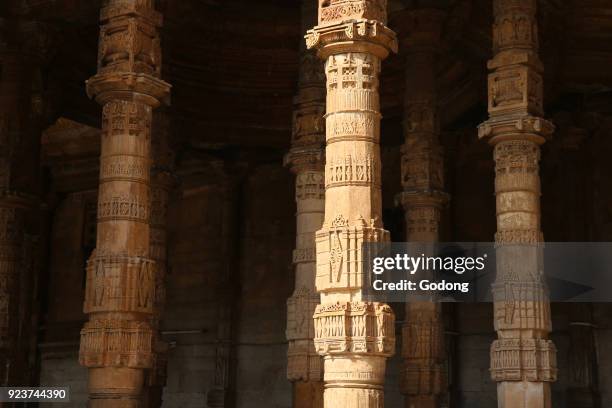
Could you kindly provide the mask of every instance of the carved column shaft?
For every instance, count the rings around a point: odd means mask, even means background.
[[[479,127],[479,137],[488,139],[493,146],[496,169],[495,187],[497,208],[497,277],[493,289],[495,327],[499,337],[491,347],[491,371],[493,379],[498,382],[498,406],[506,408],[522,408],[551,407],[550,383],[556,379],[556,351],[553,343],[547,338],[551,328],[550,308],[542,268],[541,243],[543,239],[540,226],[540,180],[539,173],[540,145],[553,133],[553,125],[543,118],[543,67],[538,55],[538,42],[535,0],[494,0],[495,21],[493,31],[495,57],[489,62],[489,120]]]
[[[436,53],[440,44],[440,32],[444,16],[441,11],[433,9],[411,10],[408,23],[410,32],[404,44],[406,51],[406,79],[404,125],[405,143],[402,147],[401,170],[403,191],[399,197],[405,209],[406,227],[406,240],[411,242],[430,243],[438,241],[441,212],[448,199],[444,189],[443,151],[439,141],[439,128],[437,106],[436,71]],[[439,406],[440,397],[446,389],[444,324],[441,305],[433,299],[429,301],[407,303],[405,322],[402,329],[404,366],[401,388],[405,396],[405,407],[434,408]]]
[[[385,404],[383,390],[386,359],[394,352],[394,316],[390,307],[384,304],[364,301],[362,297],[362,283],[361,246],[363,242],[381,242],[389,240],[389,233],[382,228],[381,189],[379,86],[380,64],[391,50],[396,51],[395,34],[386,27],[386,1],[360,0],[320,0],[318,25],[307,33],[308,48],[318,48],[319,56],[324,59],[327,82],[326,124],[325,213],[323,227],[316,233],[316,286],[321,295],[321,302],[314,313],[315,347],[324,358],[324,407],[381,407]]]
[[[152,156],[150,202],[151,209],[150,224],[150,258],[156,262],[154,311],[151,322],[155,337],[153,350],[154,354],[153,365],[147,376],[146,384],[147,388],[144,398],[144,406],[151,408],[161,407],[163,389],[166,383],[168,345],[162,340],[160,332],[160,323],[166,300],[167,246],[167,215],[169,195],[174,185],[174,179],[172,173],[174,159],[169,146],[169,115],[165,112],[159,112],[154,115],[152,133]]]
[[[324,166],[325,126],[324,120],[325,108],[325,77],[322,64],[313,53],[303,50],[300,65],[298,94],[295,99],[295,107],[293,121],[292,148],[285,158],[285,165],[291,168],[296,177],[295,196],[297,208],[296,221],[296,247],[293,253],[293,260],[295,271],[295,290],[287,302],[287,338],[289,342],[287,375],[289,380],[293,382],[293,408],[323,408],[323,381],[322,360],[315,350],[314,341],[314,325],[312,317],[319,300],[315,285],[316,268],[315,259],[315,232],[320,229],[323,222],[325,197]],[[313,2],[304,1],[302,9],[302,26],[310,25],[310,20],[316,20],[316,10]]]
[[[158,29],[161,25],[161,16],[154,9],[152,0],[108,0],[101,10],[101,27],[97,74],[87,82],[87,90],[103,107],[98,207],[97,246],[88,263],[84,310],[90,317],[81,332],[80,363],[89,368],[90,407],[140,407],[145,370],[153,368],[156,337],[153,332],[154,315],[156,303],[156,265],[151,256],[150,218],[151,214],[150,188],[152,111],[169,93],[169,85],[159,79],[161,66]]]

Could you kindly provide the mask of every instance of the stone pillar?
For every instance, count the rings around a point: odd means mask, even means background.
[[[494,0],[495,21],[493,31],[494,57],[489,63],[489,120],[479,127],[479,137],[488,140],[493,147],[496,170],[495,186],[497,211],[497,275],[493,290],[495,328],[499,337],[491,347],[491,372],[493,380],[498,382],[498,406],[505,408],[543,408],[551,406],[550,383],[556,380],[556,348],[548,338],[551,327],[550,307],[543,273],[542,256],[543,235],[541,231],[539,162],[541,145],[553,133],[554,125],[543,118],[543,67],[538,55],[538,29],[536,17],[536,0]]]
[[[89,406],[93,408],[140,407],[146,370],[153,368],[156,339],[152,322],[156,304],[156,264],[151,256],[150,233],[151,202],[150,198],[151,128],[153,109],[168,98],[170,86],[160,79],[161,63],[158,30],[162,21],[161,15],[154,10],[153,0],[107,0],[100,14],[101,26],[98,60],[98,73],[87,82],[87,90],[103,107],[96,249],[88,261],[84,310],[90,317],[81,332],[80,363],[89,368]]]
[[[36,24],[14,18],[0,19],[0,386],[28,385],[28,358],[30,343],[30,315],[25,315],[31,299],[20,298],[20,291],[33,277],[24,275],[34,273],[26,256],[28,227],[38,228],[38,223],[32,216],[36,215],[37,195],[39,191],[39,174],[40,124],[43,111],[42,105],[40,68],[42,64],[44,49],[40,27]]]
[[[319,0],[319,25],[308,32],[306,39],[308,48],[316,48],[325,65],[327,80],[326,123],[325,213],[322,229],[316,233],[316,287],[322,296],[314,314],[315,348],[324,358],[324,407],[363,407],[381,408],[384,404],[384,382],[386,359],[393,354],[395,346],[393,310],[386,304],[365,301],[362,296],[362,243],[389,241],[389,232],[383,229],[382,220],[380,140],[379,79],[381,61],[397,48],[395,34],[386,27],[386,0]]]
[[[146,381],[146,390],[143,401],[143,406],[150,408],[161,408],[163,389],[166,383],[168,345],[162,340],[160,332],[160,323],[166,300],[166,286],[165,282],[167,267],[167,212],[169,195],[175,184],[173,172],[174,157],[169,145],[170,140],[169,129],[170,125],[169,113],[158,111],[154,116],[152,134],[152,157],[150,198],[151,202],[150,231],[150,257],[156,263],[154,312],[151,322],[156,338],[154,342],[154,355],[153,366],[148,373]]]
[[[440,34],[444,15],[442,11],[433,9],[420,9],[409,12],[407,25],[409,32],[403,44],[406,50],[406,79],[404,123],[405,143],[402,148],[401,172],[403,191],[399,197],[405,210],[406,224],[406,240],[418,243],[432,243],[438,241],[441,212],[449,199],[444,190],[444,174],[443,151],[439,141],[439,129],[436,92],[436,53],[440,44]],[[406,317],[402,330],[404,367],[401,385],[402,392],[405,396],[405,406],[409,408],[437,408],[446,389],[445,354],[445,331],[441,305],[434,298],[421,302],[406,302]]]
[[[314,341],[314,323],[312,317],[320,298],[315,287],[316,266],[315,261],[315,234],[322,226],[325,208],[325,185],[324,162],[325,130],[324,120],[325,108],[325,76],[322,62],[311,52],[302,49],[299,77],[299,90],[295,100],[292,141],[291,149],[285,158],[285,163],[296,176],[295,196],[297,207],[296,222],[296,246],[293,256],[295,272],[295,289],[287,304],[287,338],[289,342],[287,377],[293,384],[293,408],[323,408],[323,381],[322,360],[315,350]],[[302,9],[303,27],[307,24],[304,20],[316,20],[316,2],[304,1]]]

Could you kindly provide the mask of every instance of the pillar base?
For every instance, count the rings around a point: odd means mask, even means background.
[[[141,402],[144,379],[144,371],[139,369],[108,367],[104,368],[89,368],[89,399],[88,408],[142,408]]]
[[[518,381],[516,382],[501,382],[497,384],[498,404],[498,408],[551,408],[551,391],[549,382],[538,382]]]

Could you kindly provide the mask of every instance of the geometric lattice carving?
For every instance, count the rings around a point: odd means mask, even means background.
[[[89,368],[98,367],[113,367],[148,368],[152,366],[153,360],[153,331],[147,322],[141,322],[125,320],[107,319],[93,319],[85,324],[81,331],[80,354],[79,360],[81,364]]]
[[[395,345],[394,328],[395,320],[392,310],[388,305],[374,302],[337,302],[339,303],[318,305],[314,314],[315,336],[315,346],[318,353],[324,355],[339,353],[351,353],[388,356],[394,353]]]
[[[491,373],[494,381],[540,381],[553,382],[557,379],[556,356],[556,349],[552,341],[545,339],[500,339],[493,342],[491,349]]]

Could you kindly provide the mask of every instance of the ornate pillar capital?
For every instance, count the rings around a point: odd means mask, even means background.
[[[495,54],[510,51],[514,53],[522,50],[533,54],[536,59],[539,46],[537,18],[536,20],[537,0],[493,0],[494,10],[493,41],[493,50]]]
[[[387,20],[386,0],[319,0],[319,12],[318,25],[309,31],[306,36],[306,42],[308,49],[317,48],[320,57],[324,59],[331,55],[349,52],[358,52],[370,54],[384,60],[390,52],[397,52],[397,40],[394,32],[385,25]]]
[[[554,125],[543,118],[543,67],[538,54],[539,43],[535,0],[494,0],[494,12],[493,41],[494,55],[487,65],[490,71],[488,82],[488,107],[490,119],[479,127],[479,137],[488,139],[493,145],[506,140],[523,139],[538,144],[544,143],[553,133]]]
[[[86,82],[88,95],[103,104],[109,101],[118,99],[139,101],[156,108],[160,103],[169,103],[170,85],[161,79],[161,48],[158,30],[162,24],[161,14],[155,11],[151,0],[111,0],[101,9],[100,16],[101,30],[98,57],[98,73]]]

